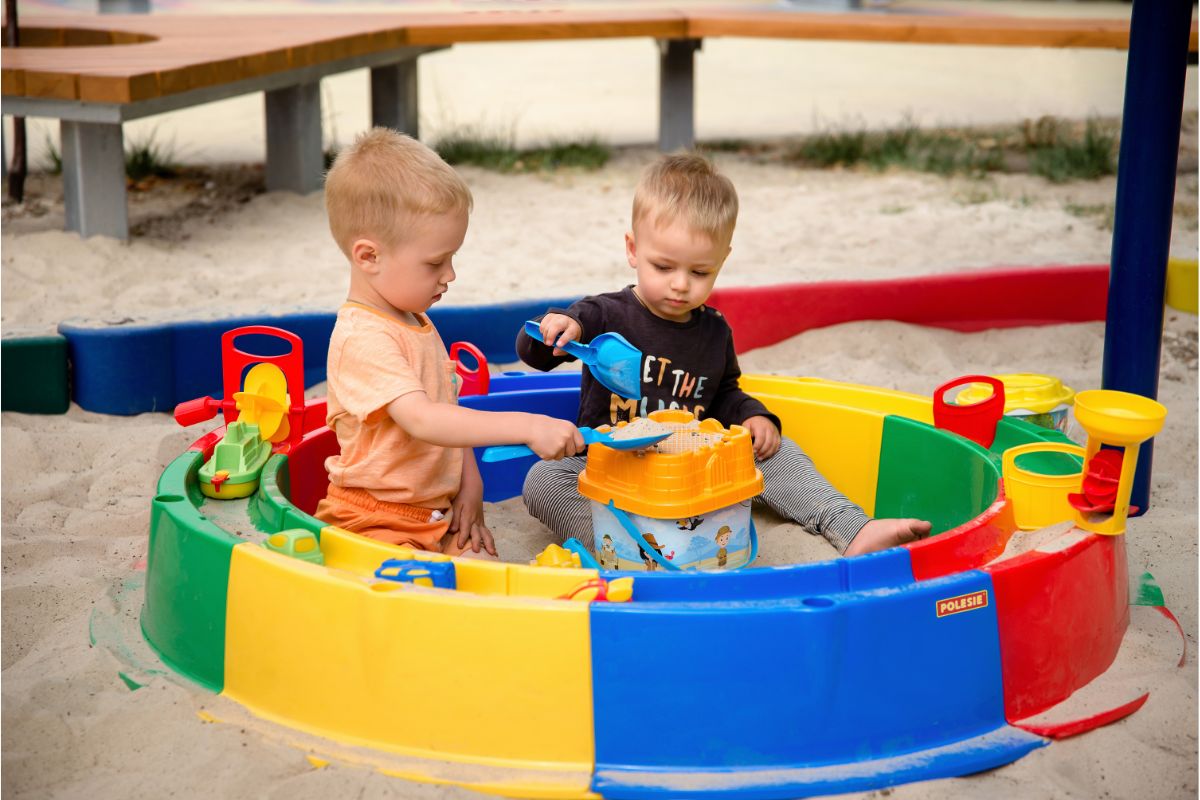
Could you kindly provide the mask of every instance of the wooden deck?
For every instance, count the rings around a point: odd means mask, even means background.
[[[586,12],[546,11],[445,14],[365,14],[219,17],[166,15],[28,17],[22,20],[22,37],[32,45],[3,51],[0,87],[4,96],[76,100],[91,103],[131,103],[317,64],[413,46],[445,46],[459,43],[637,37],[664,39],[697,39],[722,36],[905,43],[1127,49],[1130,31],[1125,20],[1074,20],[998,17],[879,14],[809,14],[771,10],[688,10],[682,6],[677,10],[638,12]],[[1197,49],[1196,26],[1192,26],[1190,50]]]
[[[726,36],[806,40],[963,45],[1128,49],[1130,34],[1128,21],[882,13],[828,14],[749,6],[725,9],[688,7],[681,2],[678,7],[646,11],[519,10],[426,14],[341,14],[270,16],[131,15],[23,17],[21,48],[4,48],[0,79],[5,114],[59,118],[67,227],[84,235],[128,236],[122,125],[126,121],[254,92],[264,94],[266,141],[265,179],[268,189],[307,193],[321,188],[323,177],[320,81],[326,76],[364,67],[371,71],[371,122],[419,136],[417,63],[423,53],[462,43],[649,37],[659,41],[659,148],[667,152],[694,145],[694,56],[703,38]],[[1197,50],[1197,27],[1192,23],[1188,47]]]

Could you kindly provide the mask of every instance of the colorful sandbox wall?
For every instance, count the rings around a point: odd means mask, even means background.
[[[220,390],[219,365],[211,358],[225,330],[255,324],[280,326],[301,336],[306,346],[306,382],[310,385],[324,379],[325,350],[334,319],[333,311],[156,324],[136,324],[102,327],[63,322],[56,335],[3,338],[1,409],[29,413],[64,413],[72,401],[89,411],[125,415],[172,409],[176,404]],[[847,281],[717,290],[710,300],[732,321],[740,351],[773,344],[809,329],[858,320],[887,319],[965,331],[989,328],[1104,320],[1108,268],[1102,265],[1052,266],[980,269],[948,274],[877,281]],[[572,297],[472,307],[436,307],[430,313],[446,341],[471,340],[494,362],[515,361],[514,338],[521,323],[553,306],[570,304]],[[1187,295],[1177,287],[1173,296]]]
[[[901,478],[923,470],[886,467],[890,448],[909,450],[910,464],[948,475],[937,493],[966,497],[961,518],[945,517],[946,531],[916,546],[849,560],[739,572],[670,576],[636,573],[634,604],[581,604],[551,600],[595,573],[458,561],[459,592],[419,592],[371,581],[368,575],[397,549],[321,525],[290,502],[298,477],[319,467],[332,436],[314,428],[290,454],[273,456],[251,511],[261,528],[305,527],[319,534],[328,568],[304,564],[225,533],[205,519],[194,473],[216,437],[206,436],[165,470],[154,505],[143,630],[170,665],[265,717],[299,729],[409,757],[483,765],[492,771],[469,784],[516,795],[638,797],[716,795],[771,798],[860,788],[975,771],[1010,761],[1046,742],[1009,724],[1060,699],[1109,665],[1124,629],[1123,540],[1088,535],[1057,554],[1034,553],[980,570],[1014,530],[991,452],[887,410],[921,414],[927,398],[804,379],[749,377],[746,383],[788,414],[836,415],[859,452],[859,473],[875,474],[874,502],[922,502],[923,491],[906,500]],[[572,416],[577,402],[577,376],[504,377],[493,394],[467,403],[505,403]],[[1079,584],[1092,589],[1086,605],[1039,582]],[[1031,426],[1015,422],[1008,439],[1029,441]],[[832,437],[802,442],[819,452],[840,443]],[[825,464],[830,472],[853,470],[854,460]],[[870,480],[861,480],[852,493],[870,493]]]

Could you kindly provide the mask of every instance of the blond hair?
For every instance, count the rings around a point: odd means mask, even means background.
[[[692,154],[663,155],[644,171],[635,191],[632,220],[634,226],[648,218],[654,225],[667,224],[680,220],[694,230],[705,233],[715,242],[727,244],[732,237],[738,211],[737,193],[731,181],[717,171],[709,161],[701,156]]]
[[[371,238],[386,246],[394,246],[404,238],[405,231],[423,216],[470,212],[473,200],[469,189],[461,177],[432,150],[410,137],[386,128],[377,127],[358,136],[351,146],[341,151],[325,177],[325,203],[331,232],[339,247],[349,258],[351,245],[357,238]]]

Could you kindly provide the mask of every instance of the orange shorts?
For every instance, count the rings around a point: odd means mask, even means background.
[[[455,536],[448,533],[450,521],[448,509],[444,518],[431,509],[380,500],[363,489],[338,487],[330,483],[326,497],[320,501],[314,515],[322,521],[369,538],[393,544],[427,551],[458,555],[463,551],[454,545]]]

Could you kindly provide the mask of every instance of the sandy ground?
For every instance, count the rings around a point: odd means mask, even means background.
[[[444,798],[473,796],[463,789],[412,785],[346,765],[317,770],[268,727],[201,722],[199,711],[235,720],[239,709],[148,665],[135,628],[150,498],[160,469],[196,436],[162,415],[110,418],[75,409],[61,418],[3,414],[3,789],[15,797],[158,797],[162,796],[325,797],[329,794]],[[1104,261],[1111,238],[1101,215],[1071,213],[1069,206],[1109,202],[1112,181],[1052,187],[1037,179],[1011,175],[984,182],[899,173],[805,172],[726,157],[721,164],[740,186],[745,207],[723,283],[730,285],[846,276],[877,277],[1009,264]],[[59,231],[4,233],[4,328],[37,327],[65,317],[115,318],[227,313],[274,298],[277,306],[334,306],[343,290],[343,270],[322,230],[319,198],[262,195],[233,210],[190,220],[179,237],[135,239],[129,246],[94,239],[84,244]],[[610,288],[627,279],[619,248],[634,174],[651,152],[632,150],[598,173],[508,177],[466,170],[478,203],[458,280],[446,299],[461,303]],[[746,371],[808,374],[927,393],[945,378],[969,372],[1040,371],[1058,375],[1077,389],[1098,386],[1103,337],[1101,324],[960,334],[878,321],[817,330],[744,356]],[[895,789],[896,797],[1184,797],[1196,793],[1196,665],[1191,654],[1184,670],[1159,672],[1148,705],[1126,722],[1038,751],[1014,765],[983,775]],[[1130,527],[1132,562],[1156,575],[1195,647],[1197,618],[1196,317],[1170,312],[1164,342],[1160,395],[1171,411],[1167,435],[1157,441],[1153,510]],[[545,545],[545,533],[511,500],[488,512],[507,558],[523,560]],[[763,517],[764,563],[785,563],[831,557],[823,540]],[[1181,175],[1174,247],[1195,254],[1195,174]],[[132,692],[117,674],[151,675],[145,687]]]
[[[203,721],[202,715],[238,720],[238,708],[168,673],[156,673],[136,632],[150,500],[161,469],[199,435],[160,415],[108,417],[75,409],[61,417],[2,414],[2,600],[3,792],[14,797],[209,797],[316,798],[350,796],[450,799],[478,796],[463,789],[409,783],[348,765],[316,768],[272,726]],[[814,172],[722,154],[716,160],[740,188],[743,210],[722,286],[922,274],[1007,265],[1105,262],[1111,247],[1112,180],[1053,186],[1029,176],[1005,175],[982,181],[905,173]],[[134,194],[131,212],[144,233],[126,245],[64,234],[51,180],[41,212],[6,222],[3,236],[2,332],[46,331],[68,318],[100,320],[217,317],[260,309],[333,308],[345,294],[345,269],[325,231],[320,198],[234,192],[236,173],[226,184]],[[980,775],[902,787],[858,797],[995,798],[1195,797],[1197,790],[1197,322],[1195,316],[1168,311],[1161,368],[1160,398],[1170,409],[1167,431],[1156,443],[1153,509],[1129,527],[1131,566],[1153,572],[1187,633],[1189,653],[1183,670],[1162,669],[1169,645],[1133,641],[1153,678],[1151,699],[1141,711],[1121,723],[1034,752],[1014,765]],[[598,173],[504,176],[465,168],[477,203],[456,282],[444,302],[462,304],[608,290],[631,278],[620,251],[635,177],[654,153],[635,146]],[[1104,329],[1098,324],[960,334],[876,321],[816,330],[742,357],[746,371],[813,375],[926,393],[949,377],[970,372],[1034,371],[1055,374],[1077,389],[1099,386]],[[1079,54],[1079,71],[1069,73],[1057,53],[980,50],[973,81],[991,76],[988,93],[954,83],[949,64],[902,65],[912,50],[879,47],[871,64],[804,72],[806,79],[831,85],[870,73],[888,102],[877,121],[895,122],[905,80],[931,83],[931,117],[960,123],[1037,116],[1055,92],[1076,116],[1119,111],[1121,71],[1098,65],[1111,54]],[[261,120],[235,110],[178,121],[178,129],[205,150],[202,162],[260,158]],[[652,101],[642,68],[597,112],[619,142],[652,139]],[[777,134],[768,116],[809,119],[809,106],[775,108],[762,96],[745,103],[746,114],[718,114],[702,88],[698,103],[702,135]],[[546,534],[514,500],[489,508],[489,520],[507,559],[524,560],[545,545]],[[832,556],[824,541],[764,515],[762,563],[790,563]],[[1197,177],[1191,170],[1178,177],[1172,253],[1195,259]],[[778,97],[804,97],[808,88],[779,78]],[[1040,79],[1052,69],[1073,77],[1049,90]],[[757,43],[763,67],[786,56]],[[1086,86],[1101,85],[1103,101],[1090,108]],[[720,56],[727,42],[706,43],[705,59]],[[120,673],[141,676],[146,685],[132,691]],[[559,129],[522,124],[521,137]],[[576,52],[562,52],[563,74],[570,75]],[[360,125],[343,120],[340,138]],[[804,61],[818,49],[786,55]]]

